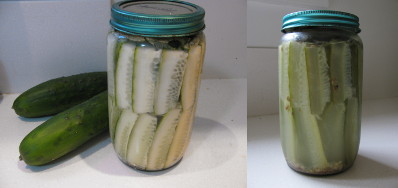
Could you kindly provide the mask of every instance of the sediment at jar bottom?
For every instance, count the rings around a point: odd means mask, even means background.
[[[279,48],[279,73],[280,119],[282,146],[285,157],[290,167],[299,172],[307,174],[320,175],[336,174],[345,170],[353,164],[359,148],[361,93],[360,86],[362,82],[360,71],[362,65],[361,58],[356,56],[361,55],[359,44],[354,41],[333,41],[316,43],[302,42],[286,42],[281,44]]]
[[[329,165],[329,166],[322,168],[317,168],[309,169],[299,165],[287,161],[287,165],[293,170],[300,173],[307,175],[314,176],[325,176],[338,174],[343,172],[347,170],[351,167],[352,167],[353,163],[345,165],[344,166],[343,162],[337,162]]]
[[[108,80],[108,87],[112,89],[109,93],[108,101],[109,107],[110,135],[116,152],[121,161],[134,168],[147,171],[156,171],[169,168],[180,161],[187,147],[192,130],[192,123],[195,116],[195,110],[205,47],[203,35],[199,35],[185,44],[183,48],[165,49],[157,47],[165,45],[153,45],[157,40],[150,40],[151,44],[145,43],[145,40],[134,41],[115,35],[111,33],[108,39],[108,55],[113,55],[108,60],[108,72],[115,77]]]

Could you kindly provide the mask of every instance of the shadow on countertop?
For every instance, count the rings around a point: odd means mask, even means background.
[[[237,152],[238,144],[236,136],[233,133],[228,127],[213,120],[197,116],[193,125],[193,130],[190,143],[186,152],[180,163],[166,170],[151,172],[147,172],[134,169],[126,165],[120,161],[112,147],[106,147],[97,152],[94,157],[87,158],[86,156],[88,151],[79,154],[90,167],[102,173],[112,175],[120,176],[143,177],[149,177],[171,175],[190,173],[212,169],[221,165],[232,158]],[[206,154],[197,148],[210,147],[212,146],[206,146],[208,140],[213,136],[213,140],[215,135],[223,137],[217,144],[221,148],[217,149],[207,150]],[[197,165],[200,157],[201,165]]]
[[[339,174],[334,175],[330,176],[318,176],[320,177],[312,176],[306,176],[314,181],[319,181],[323,183],[330,184],[337,186],[340,185],[340,186],[357,187],[392,187],[390,186],[398,187],[398,169],[395,168],[382,163],[382,162],[369,158],[363,155],[358,155],[356,160],[354,164],[351,168],[346,171]],[[391,186],[392,181],[383,181],[388,179],[396,180],[395,184]]]

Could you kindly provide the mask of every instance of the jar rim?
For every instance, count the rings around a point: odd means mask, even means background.
[[[191,35],[202,31],[205,27],[204,20],[205,12],[203,8],[197,5],[187,2],[176,0],[126,0],[113,4],[111,10],[111,16],[110,25],[116,30],[130,34],[148,37],[160,37],[183,36]]]
[[[330,10],[304,10],[306,11],[301,11],[290,13],[284,16],[282,20],[282,32],[285,33],[287,29],[303,27],[324,27],[339,28],[352,31],[356,33],[362,32],[359,26],[359,18],[355,15],[350,13],[338,11]]]

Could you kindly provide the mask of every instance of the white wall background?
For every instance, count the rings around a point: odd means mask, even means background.
[[[344,11],[355,14],[359,17],[362,31],[360,34],[364,44],[364,80],[363,93],[364,99],[370,99],[392,97],[398,96],[398,56],[397,49],[398,39],[397,35],[398,27],[398,0],[317,0],[248,0],[247,11],[247,40],[248,46],[247,50],[248,70],[248,116],[252,116],[278,113],[278,106],[277,45],[282,34],[280,31],[282,17],[288,13],[301,10],[312,9],[328,9]]]
[[[24,1],[0,1],[0,92],[5,93],[21,92],[39,83],[52,78],[84,72],[106,70],[106,35],[109,29],[110,9],[111,0],[26,0]],[[246,0],[187,0],[203,7],[206,11],[205,21],[207,26],[205,32],[207,39],[207,50],[202,78],[246,78],[246,30]]]

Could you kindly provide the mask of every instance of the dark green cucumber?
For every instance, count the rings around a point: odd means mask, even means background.
[[[17,98],[14,102],[12,107],[19,116],[26,117],[39,117],[53,115],[63,111],[82,102],[107,89],[107,72],[92,72],[90,73],[85,73],[53,79],[40,84],[26,91],[19,96]]]
[[[54,116],[30,132],[22,141],[19,147],[20,155],[20,159],[24,160],[26,164],[35,166],[44,165],[66,154],[75,149],[95,136],[107,130],[109,125],[108,120],[107,91],[104,91],[88,100]]]

